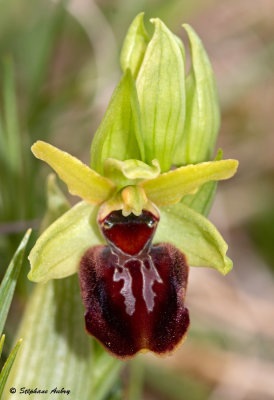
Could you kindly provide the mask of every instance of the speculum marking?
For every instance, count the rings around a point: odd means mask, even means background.
[[[127,270],[124,266],[122,267],[116,267],[114,272],[113,279],[116,282],[123,280],[124,282],[123,286],[120,292],[124,299],[127,314],[131,315],[130,316],[134,314],[136,300],[133,294],[132,287],[132,278],[130,274],[128,268]]]
[[[156,295],[154,291],[153,290],[153,286],[154,282],[163,283],[163,282],[156,268],[155,267],[150,255],[149,254],[147,260],[149,267],[148,269],[143,261],[141,265],[141,270],[143,281],[143,290],[142,288],[143,297],[144,301],[145,301],[148,312],[149,312],[153,311],[154,305],[154,298]]]
[[[112,254],[115,254],[117,257],[117,263],[114,271],[113,280],[116,282],[123,280],[124,281],[122,289],[119,291],[124,298],[124,302],[126,307],[126,311],[130,316],[134,314],[135,310],[135,306],[136,300],[133,294],[132,283],[132,277],[128,268],[124,267],[126,263],[132,261],[138,261],[140,268],[142,276],[142,295],[145,302],[146,306],[148,312],[152,312],[154,308],[155,303],[154,299],[156,295],[153,289],[154,282],[163,283],[163,282],[149,254],[143,255],[141,259],[133,256],[129,256],[123,253],[119,254],[112,249]],[[147,268],[146,263],[148,266]]]

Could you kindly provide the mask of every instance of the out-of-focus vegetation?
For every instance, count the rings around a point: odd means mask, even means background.
[[[45,139],[87,162],[91,138],[97,127],[119,76],[119,52],[128,26],[138,12],[145,11],[147,20],[158,15],[178,36],[185,37],[181,24],[188,21],[201,37],[208,52],[216,74],[222,110],[221,132],[218,145],[224,149],[224,156],[239,159],[240,167],[238,174],[233,180],[220,184],[214,206],[210,217],[226,238],[230,247],[229,253],[234,262],[234,270],[225,278],[213,270],[191,269],[187,300],[192,322],[187,341],[171,358],[159,359],[152,356],[140,356],[122,377],[125,395],[132,400],[140,398],[140,385],[144,384],[144,392],[141,396],[143,400],[195,400],[269,400],[274,398],[274,296],[273,255],[274,149],[273,120],[274,93],[274,3],[270,0],[218,0],[183,2],[179,0],[113,0],[69,0],[65,1],[25,0],[0,2],[0,49],[1,65],[0,90],[0,279],[4,275],[6,266],[27,227],[38,228],[45,209],[45,180],[49,169],[30,155],[30,145],[37,139]],[[10,346],[32,287],[26,278],[27,262],[20,277],[17,293],[6,326],[7,342]],[[121,386],[118,382],[111,395],[113,399],[121,398]],[[4,358],[8,353],[8,346],[4,347]]]

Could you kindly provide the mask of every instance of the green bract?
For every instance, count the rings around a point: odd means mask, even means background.
[[[144,160],[144,146],[141,134],[141,128],[140,113],[135,84],[130,71],[126,70],[120,82],[114,91],[108,107],[101,123],[94,137],[91,148],[91,167],[100,173],[103,173],[104,162],[106,158],[114,158],[119,160],[123,160],[131,158],[135,158]]]
[[[139,14],[130,26],[121,53],[121,64],[123,75],[114,92],[104,116],[91,144],[91,163],[90,167],[68,154],[44,142],[39,141],[33,145],[32,150],[36,157],[47,162],[67,185],[70,192],[85,200],[75,206],[54,222],[40,237],[30,254],[31,270],[28,277],[36,282],[65,277],[76,272],[82,256],[89,247],[105,242],[97,226],[98,209],[101,216],[120,209],[124,216],[133,213],[138,216],[144,209],[158,213],[156,206],[160,207],[159,213],[160,219],[154,242],[170,242],[186,254],[191,266],[213,267],[225,275],[232,267],[232,261],[226,256],[227,246],[217,229],[203,216],[208,213],[215,193],[217,181],[230,178],[235,174],[238,164],[237,160],[221,160],[222,156],[218,154],[215,160],[211,161],[219,126],[219,109],[213,72],[206,53],[199,38],[190,26],[184,25],[188,34],[191,48],[192,64],[189,75],[185,77],[185,55],[183,43],[158,19],[153,19],[154,33],[150,39],[143,24],[143,14]]]

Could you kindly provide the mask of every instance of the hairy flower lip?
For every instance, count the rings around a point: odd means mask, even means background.
[[[148,259],[140,260],[133,256],[123,264],[109,246],[97,246],[89,249],[81,259],[79,275],[82,296],[86,311],[85,317],[87,332],[96,337],[111,354],[120,359],[125,360],[133,357],[137,354],[151,351],[158,355],[170,354],[176,349],[185,337],[189,326],[189,314],[184,302],[188,277],[188,267],[185,256],[171,244],[162,243],[151,247],[147,257],[151,257],[153,264],[152,271],[148,265]]]
[[[164,359],[164,358],[173,356],[176,352],[183,344],[186,341],[190,327],[191,320],[189,319],[188,325],[186,328],[185,334],[183,335],[181,339],[171,350],[160,353],[154,352],[149,349],[145,348],[143,348],[139,350],[135,353],[131,355],[122,356],[115,354],[102,342],[98,339],[97,339],[103,347],[106,352],[113,357],[123,362],[126,362],[134,359],[136,356],[151,353],[156,357],[160,359]],[[88,335],[93,335],[89,332],[86,321],[85,322],[85,330]],[[88,314],[87,310],[84,315],[85,319]],[[188,311],[187,307],[186,310]]]

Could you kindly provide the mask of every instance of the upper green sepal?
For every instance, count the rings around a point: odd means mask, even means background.
[[[176,150],[173,161],[175,165],[179,165],[194,164],[211,159],[214,150],[220,123],[220,113],[218,97],[215,79],[211,64],[209,60],[206,52],[200,39],[193,29],[187,24],[183,25],[187,32],[189,38],[191,51],[191,59],[192,63],[190,72],[186,79],[186,116],[183,136]]]
[[[104,170],[104,161],[108,158],[114,158],[119,160],[134,159],[144,160],[144,147],[142,138],[141,127],[140,113],[135,84],[129,69],[127,69],[124,74],[118,85],[115,89],[101,123],[96,132],[91,145],[91,168],[97,171],[98,173],[103,174]]]
[[[216,269],[224,275],[228,273],[233,267],[232,261],[226,255],[228,246],[212,223],[206,218],[200,214],[181,203],[160,209],[161,218],[154,239],[154,243],[165,242],[172,243],[186,255],[190,266],[203,267],[211,267]]]
[[[238,166],[238,161],[234,160],[223,160],[219,161],[206,162],[194,165],[189,165],[164,173],[153,179],[147,180],[140,183],[140,186],[143,187],[148,198],[158,206],[166,206],[177,203],[179,201],[187,194],[194,193],[202,185],[207,182],[228,179],[234,175]]]
[[[147,47],[141,67],[136,80],[136,86],[140,105],[142,125],[142,131],[145,150],[145,161],[150,164],[153,159],[158,158],[162,171],[167,171],[171,167],[175,149],[182,137],[185,117],[185,75],[184,60],[182,52],[182,48],[178,44],[178,39],[165,25],[159,18],[151,20],[155,27],[154,33]]]
[[[131,70],[133,77],[136,78],[143,60],[144,56],[148,43],[150,39],[143,22],[144,13],[142,12],[136,16],[129,28],[127,34],[125,38],[121,52],[120,61],[122,71],[125,72],[127,68]]]

